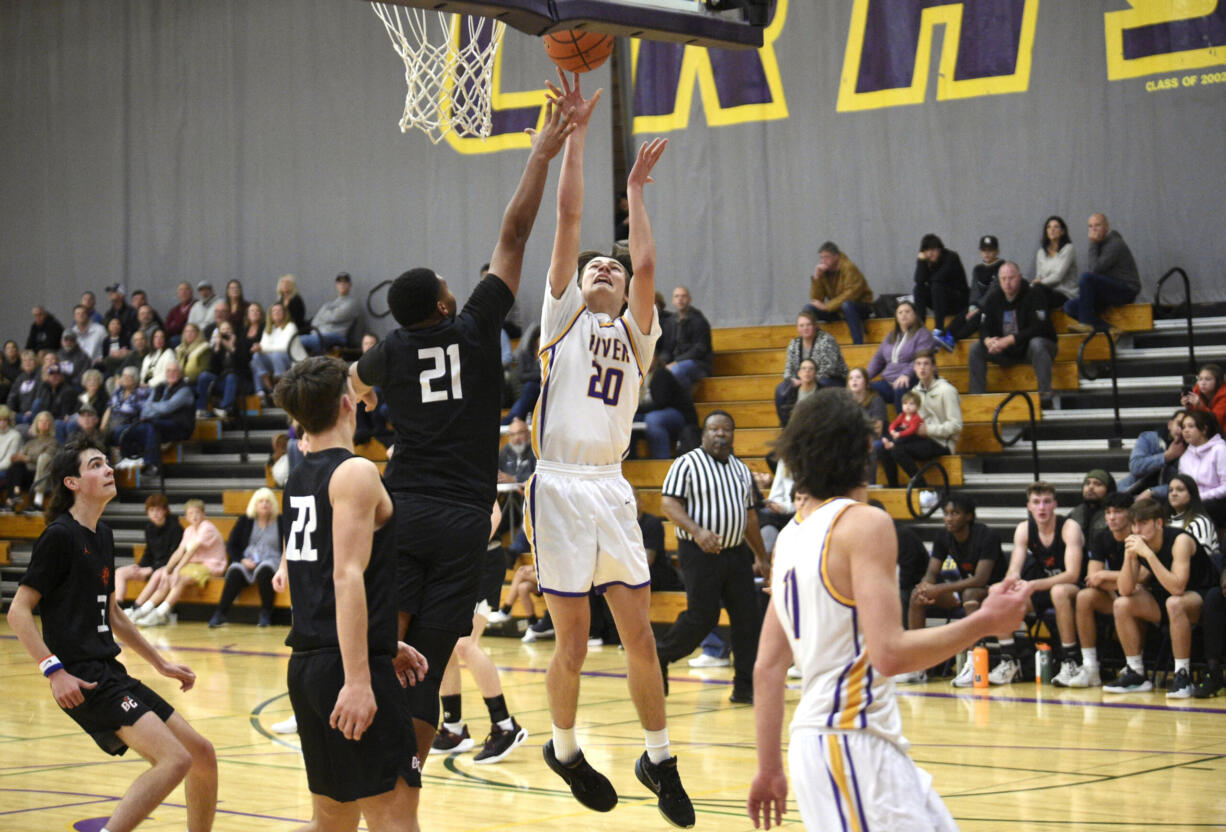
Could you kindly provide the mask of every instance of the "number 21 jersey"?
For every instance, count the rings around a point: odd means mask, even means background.
[[[639,404],[639,395],[644,373],[648,369],[661,331],[654,304],[649,334],[644,335],[629,309],[616,319],[589,311],[576,282],[571,280],[560,298],[555,299],[547,288],[542,313],[540,358],[542,387],[533,416],[533,446],[538,459],[559,463],[602,466],[620,463],[629,446],[633,418]]]

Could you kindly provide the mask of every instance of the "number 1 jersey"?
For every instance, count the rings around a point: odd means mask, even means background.
[[[534,411],[532,437],[534,451],[540,460],[567,464],[604,466],[620,463],[629,448],[634,415],[637,410],[643,377],[650,365],[661,330],[654,304],[649,334],[644,335],[629,309],[616,319],[589,311],[576,282],[571,280],[559,299],[546,290],[543,306],[539,357],[541,364],[542,388]]]
[[[336,468],[355,455],[342,448],[333,448],[307,455],[290,475],[284,491],[284,512],[291,522],[286,542],[286,556],[293,617],[292,626],[285,643],[298,651],[339,648],[336,620],[336,601],[334,581],[333,515],[329,492],[330,480]],[[384,526],[374,532],[370,556],[364,575],[366,599],[368,650],[370,654],[395,655],[397,639],[396,570],[393,515]]]

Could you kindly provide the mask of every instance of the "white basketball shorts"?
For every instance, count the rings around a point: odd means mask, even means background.
[[[633,588],[650,586],[650,575],[638,521],[633,489],[622,475],[620,465],[598,466],[579,466],[539,461],[526,490],[526,532],[534,553],[540,592],[568,596],[584,596],[593,588],[601,590],[611,585],[623,585]]]
[[[909,756],[895,745],[877,736],[864,733],[825,733],[814,731],[798,731],[791,734],[788,755],[791,777],[805,828],[809,830],[861,830],[865,832],[957,832],[958,827],[937,793],[933,790],[931,775],[916,766]]]

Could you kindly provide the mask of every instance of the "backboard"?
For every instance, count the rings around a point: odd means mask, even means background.
[[[575,29],[606,32],[614,35],[729,49],[760,48],[763,43],[763,30],[767,21],[769,0],[387,0],[398,5],[496,19],[527,34],[539,36],[555,31]]]

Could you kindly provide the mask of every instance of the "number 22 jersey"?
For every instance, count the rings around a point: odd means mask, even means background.
[[[540,460],[575,465],[611,465],[620,463],[629,447],[633,418],[637,409],[643,376],[650,364],[661,331],[654,304],[649,334],[644,335],[629,308],[615,320],[587,309],[576,281],[570,280],[560,298],[554,298],[547,287],[543,304],[539,357],[541,364],[542,388],[534,411],[532,435],[534,452]]]

